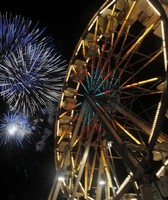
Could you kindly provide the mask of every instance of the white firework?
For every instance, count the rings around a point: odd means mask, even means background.
[[[26,115],[24,115],[14,112],[15,113],[11,113],[7,112],[9,113],[3,115],[3,117],[0,121],[0,143],[4,145],[9,145],[9,144],[13,146],[13,145],[22,146],[23,148],[23,140],[29,140],[31,133],[32,135],[31,129],[31,125],[30,127],[29,121]]]
[[[42,111],[47,108],[52,109],[53,103],[57,102],[60,97],[61,89],[62,87],[66,69],[66,61],[62,59],[61,55],[54,52],[54,49],[40,44],[34,45],[30,44],[19,48],[18,50],[11,53],[6,57],[0,65],[0,93],[5,99],[8,105],[10,105],[13,109],[13,110],[21,112],[25,114],[33,114],[37,111],[41,110]]]

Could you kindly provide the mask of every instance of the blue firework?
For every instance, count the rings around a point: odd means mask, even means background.
[[[21,112],[25,114],[33,114],[40,109],[42,111],[47,108],[53,108],[53,104],[59,99],[65,73],[66,63],[62,58],[60,54],[56,54],[53,48],[40,44],[28,44],[28,45],[21,47],[17,50],[9,54],[3,61],[0,65],[1,72],[0,73],[0,85],[1,89],[0,93],[5,99],[8,105],[10,105],[13,109],[13,110]]]
[[[53,39],[50,37],[43,37],[42,35],[46,28],[40,29],[39,27],[39,23],[33,24],[31,20],[27,18],[27,19],[19,15],[14,16],[10,13],[2,14],[0,12],[0,58],[2,59],[10,53],[14,51],[20,47],[20,46],[24,46],[29,43],[33,44],[38,43],[46,43]]]
[[[0,121],[0,143],[4,145],[9,145],[9,144],[13,146],[17,145],[19,148],[19,146],[23,147],[23,140],[29,140],[29,138],[31,134],[31,127],[28,119],[26,115],[23,115],[16,112],[12,113],[11,113],[7,112],[9,113],[3,115],[3,117]]]

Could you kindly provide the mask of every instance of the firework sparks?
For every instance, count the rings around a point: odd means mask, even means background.
[[[52,108],[54,103],[59,99],[60,93],[62,86],[65,73],[65,69],[66,65],[65,62],[61,60],[61,55],[54,54],[53,49],[49,47],[47,48],[43,45],[40,44],[36,45],[32,45],[30,44],[20,48],[16,51],[11,53],[4,60],[2,64],[0,64],[1,71],[0,74],[0,85],[1,89],[0,94],[7,100],[7,104],[11,106],[13,110],[21,112],[27,114],[31,113],[32,114],[39,110],[43,110],[46,108]]]
[[[28,113],[34,114],[36,111],[45,109],[46,107],[53,109],[53,104],[58,100],[60,93],[64,76],[65,66],[65,61],[61,61],[61,56],[55,53],[53,46],[55,46],[51,44],[52,38],[50,37],[42,37],[42,33],[43,33],[45,29],[40,30],[38,27],[38,23],[34,26],[32,25],[32,21],[16,15],[15,17],[10,14],[6,14],[4,15],[0,14],[0,77],[0,94],[4,99],[9,106],[10,110],[14,111],[18,111],[23,113],[27,115]]]
[[[33,135],[38,135],[38,129],[35,125],[35,121],[31,120],[30,123],[30,118],[42,112],[45,115],[46,110],[54,110],[56,105],[55,103],[59,100],[67,65],[65,60],[62,60],[61,54],[56,53],[54,46],[50,41],[53,41],[52,37],[42,36],[45,29],[40,30],[38,23],[34,26],[32,25],[32,21],[19,16],[13,16],[7,13],[4,15],[0,14],[0,94],[7,105],[10,112],[1,119],[0,130],[0,145],[4,145],[8,144],[7,146],[13,149],[13,146],[25,149],[25,144],[31,143]],[[45,137],[40,135],[42,139],[37,143],[36,148],[37,151],[43,149],[46,140],[51,133],[51,131],[47,129],[48,132],[44,131]]]
[[[28,118],[24,115],[24,116],[15,112],[16,113],[9,113],[8,111],[8,114],[4,114],[2,119],[0,121],[0,135],[1,141],[0,139],[1,144],[8,145],[9,143],[12,145],[22,146],[23,148],[23,139],[28,140],[31,134],[31,129]]]
[[[22,46],[22,47],[31,42],[31,44],[40,43],[47,43],[48,41],[52,41],[52,37],[42,37],[42,35],[46,29],[46,28],[41,29],[38,27],[40,23],[36,23],[34,26],[30,19],[22,17],[19,15],[14,16],[10,13],[2,14],[0,12],[0,58],[2,59],[10,53]]]

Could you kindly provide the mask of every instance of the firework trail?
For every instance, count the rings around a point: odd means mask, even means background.
[[[2,64],[0,64],[0,86],[1,90],[0,93],[6,100],[8,105],[9,105],[16,111],[22,112],[26,114],[33,114],[39,110],[43,110],[47,108],[52,109],[55,102],[59,99],[65,73],[66,62],[61,60],[61,55],[55,54],[53,48],[47,47],[47,48],[43,45],[40,44],[34,45],[29,44],[11,53],[4,59]]]

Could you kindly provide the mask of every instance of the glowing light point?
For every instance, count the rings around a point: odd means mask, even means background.
[[[99,184],[100,182],[100,185],[105,185],[106,182],[104,180],[100,180]]]
[[[62,182],[66,179],[62,176],[59,176],[58,179],[58,180]]]
[[[12,136],[13,135],[15,135],[17,131],[18,127],[16,123],[12,123],[8,125],[7,128],[7,133]]]

